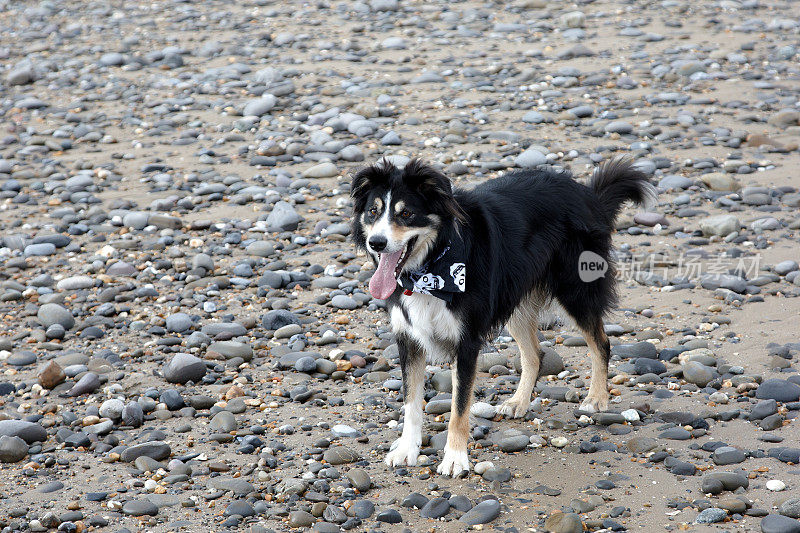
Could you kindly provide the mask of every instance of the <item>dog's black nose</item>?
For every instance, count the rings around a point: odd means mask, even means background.
[[[387,238],[381,235],[371,236],[368,242],[371,249],[376,252],[380,252],[385,249],[387,244]]]

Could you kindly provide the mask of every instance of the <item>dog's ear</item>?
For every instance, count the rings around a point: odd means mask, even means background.
[[[418,159],[413,159],[405,165],[403,172],[403,181],[411,188],[418,190],[426,196],[427,201],[433,205],[438,211],[461,222],[466,220],[463,212],[453,196],[452,187],[449,178],[435,168]]]
[[[393,168],[387,160],[384,159],[375,164],[364,167],[354,174],[351,183],[351,196],[354,200],[356,211],[362,210],[367,198],[367,193],[370,188],[380,185],[385,185],[390,179]]]

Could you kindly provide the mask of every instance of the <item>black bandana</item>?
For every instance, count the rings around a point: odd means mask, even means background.
[[[435,256],[417,270],[403,273],[397,280],[399,285],[403,288],[406,296],[415,292],[434,296],[447,302],[451,301],[454,293],[463,293],[465,289],[466,267],[465,263],[467,255],[465,245],[461,237],[455,236],[444,248],[437,252]]]

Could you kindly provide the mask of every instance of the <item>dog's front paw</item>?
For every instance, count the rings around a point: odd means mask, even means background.
[[[589,395],[582,403],[579,410],[591,413],[602,412],[608,410],[609,402],[608,396],[600,397]]]
[[[522,401],[516,400],[512,397],[501,404],[497,409],[497,413],[507,418],[521,418],[525,416],[530,408],[531,402],[529,401]]]
[[[410,439],[401,437],[395,440],[385,458],[385,463],[389,466],[393,467],[402,465],[415,466],[419,455],[419,445],[415,443]]]
[[[440,474],[448,476],[455,477],[468,473],[470,469],[470,464],[468,454],[466,450],[454,450],[446,446],[444,450],[444,457],[440,465],[438,466],[437,471]]]

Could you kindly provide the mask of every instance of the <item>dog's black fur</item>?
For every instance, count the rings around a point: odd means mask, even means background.
[[[603,165],[586,186],[574,180],[570,174],[546,168],[516,171],[485,182],[470,190],[452,189],[448,178],[431,166],[414,159],[401,170],[385,161],[366,168],[355,174],[352,187],[354,210],[352,233],[356,246],[378,257],[368,249],[362,216],[375,197],[383,197],[389,190],[393,201],[401,197],[415,215],[408,225],[437,224],[437,238],[427,254],[437,254],[458,232],[468,249],[466,291],[454,295],[447,307],[461,323],[461,338],[453,345],[458,382],[471,384],[469,390],[454,390],[454,409],[463,413],[469,405],[477,358],[481,346],[501,329],[525,298],[534,293],[558,302],[584,333],[592,336],[600,351],[603,364],[607,366],[609,355],[608,339],[603,332],[602,317],[616,305],[615,272],[611,249],[611,236],[615,219],[625,201],[643,203],[654,190],[645,177],[626,160],[614,160]],[[610,265],[605,276],[587,283],[579,278],[579,256],[588,249],[601,257]],[[414,352],[404,347],[411,341],[397,331],[404,377],[408,354]],[[387,301],[387,308],[401,306],[402,290],[398,287]]]

